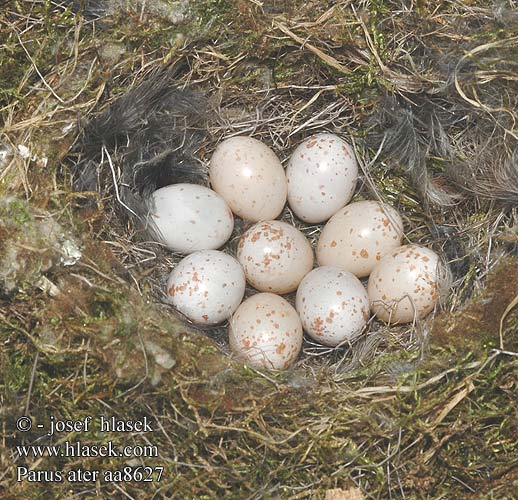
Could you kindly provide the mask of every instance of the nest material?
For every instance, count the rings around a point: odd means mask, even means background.
[[[397,164],[404,167],[412,183],[418,189],[426,203],[442,206],[451,206],[460,202],[463,194],[494,200],[511,207],[518,203],[518,170],[515,165],[518,152],[518,140],[501,129],[493,116],[465,103],[453,104],[446,98],[422,94],[405,101],[390,94],[371,120],[381,132],[370,137],[371,144]],[[430,166],[434,158],[444,162],[443,171],[438,174]],[[453,184],[454,191],[446,186]]]
[[[67,6],[75,13],[84,15],[86,19],[93,20],[97,20],[107,15],[110,3],[105,0],[65,0],[61,3]]]
[[[187,13],[187,0],[172,3],[162,0],[154,0],[152,3],[145,0],[133,0],[129,2],[125,0],[61,0],[58,4],[69,7],[74,13],[82,15],[90,22],[95,21],[102,26],[103,19],[115,15],[127,15],[128,11],[143,18],[144,15],[157,16],[175,24],[178,24],[185,20]]]

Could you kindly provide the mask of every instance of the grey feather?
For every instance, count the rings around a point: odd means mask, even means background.
[[[125,215],[134,216],[142,222],[146,220],[149,198],[152,192],[163,186],[179,182],[206,183],[207,175],[206,168],[196,159],[196,153],[206,134],[207,102],[202,95],[187,89],[181,89],[176,86],[174,70],[167,68],[153,72],[141,83],[131,88],[103,111],[83,125],[71,156],[74,187],[76,191],[96,191],[104,194],[117,192],[123,205],[127,207]],[[114,186],[114,173],[118,175]]]

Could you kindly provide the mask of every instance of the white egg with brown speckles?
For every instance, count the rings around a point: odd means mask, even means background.
[[[229,329],[229,341],[231,349],[237,357],[254,367],[282,370],[290,367],[296,360],[302,347],[303,335],[301,322],[295,309],[284,299],[277,295],[269,293],[259,293],[249,298],[242,303],[231,318]]]
[[[180,312],[192,321],[200,325],[212,325],[220,323],[230,318],[243,299],[246,284],[243,269],[236,259],[226,253],[215,250],[207,250],[193,253],[181,260],[171,272],[167,281],[167,287],[168,301]]]
[[[366,290],[358,278],[351,273],[331,266],[323,266],[313,270],[303,279],[297,291],[296,300],[296,309],[300,316],[304,329],[312,339],[324,345],[333,347],[343,343],[353,341],[359,336],[366,325],[369,318],[369,302]]]
[[[279,293],[288,293],[295,290],[304,276],[313,268],[314,259],[311,245],[304,235],[296,228],[285,222],[275,220],[257,223],[244,233],[238,244],[237,258],[243,267],[248,282],[259,291]]]
[[[403,223],[400,215],[394,208],[387,204],[370,200],[352,203],[338,211],[325,225],[319,239],[316,252],[318,264],[323,266],[327,265],[339,267],[360,277],[368,276],[374,267],[384,255],[401,246],[403,235]]]
[[[432,311],[438,299],[441,278],[444,270],[439,257],[433,250],[414,244],[403,246],[383,257],[373,270],[369,278],[368,291],[372,312],[381,320],[393,324],[410,322],[417,318],[421,318]]]
[[[288,186],[288,203],[293,212],[302,220],[309,223],[317,223],[324,222],[349,202],[353,195],[358,177],[358,166],[352,147],[338,136],[328,133],[319,133],[307,139],[298,146],[291,156],[286,171]]]
[[[286,202],[287,194],[287,183],[285,173],[280,161],[273,151],[266,145],[255,138],[244,136],[237,136],[226,139],[218,145],[211,158],[209,171],[212,188],[224,198],[234,213],[245,220],[255,221],[274,219],[281,213]]]
[[[220,248],[230,238],[234,225],[233,214],[223,198],[215,192],[206,187],[197,184],[179,183],[160,188],[152,194],[149,218],[149,222],[165,245],[171,250],[186,254],[197,251]]]

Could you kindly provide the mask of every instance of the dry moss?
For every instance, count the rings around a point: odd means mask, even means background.
[[[517,346],[515,333],[518,329],[516,311],[514,307],[506,315],[506,311],[517,298],[518,268],[518,260],[513,257],[500,264],[486,282],[484,290],[471,303],[450,315],[443,315],[435,320],[432,331],[432,342],[438,346],[452,347],[461,351],[485,351],[489,348],[497,348],[500,344],[500,325],[502,324],[502,336],[506,339],[505,346],[511,351],[516,351]]]

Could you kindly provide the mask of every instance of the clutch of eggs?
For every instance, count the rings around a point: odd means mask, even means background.
[[[358,175],[358,166],[351,146],[334,134],[315,134],[301,143],[292,154],[285,173],[279,159],[268,146],[251,137],[238,136],[221,141],[210,160],[210,181],[214,191],[200,185],[178,184],[159,189],[151,197],[150,223],[171,250],[189,254],[172,271],[167,281],[168,300],[179,312],[198,325],[213,325],[229,320],[229,344],[237,357],[257,368],[285,369],[293,364],[301,350],[303,329],[317,342],[332,347],[356,340],[367,324],[370,309],[380,320],[391,323],[404,323],[425,315],[433,309],[438,297],[441,260],[433,251],[416,245],[401,246],[403,235],[403,222],[398,212],[387,204],[375,201],[364,201],[348,204],[354,192]],[[307,223],[325,223],[315,251],[319,267],[313,269],[314,260],[313,249],[304,235],[292,225],[275,219],[282,211],[287,199],[296,216]],[[216,250],[226,243],[234,229],[233,213],[246,220],[256,223],[243,234],[238,245],[236,258]],[[245,280],[260,292],[242,302],[245,290]],[[296,291],[296,310],[279,295]],[[357,278],[370,276],[367,291]]]

